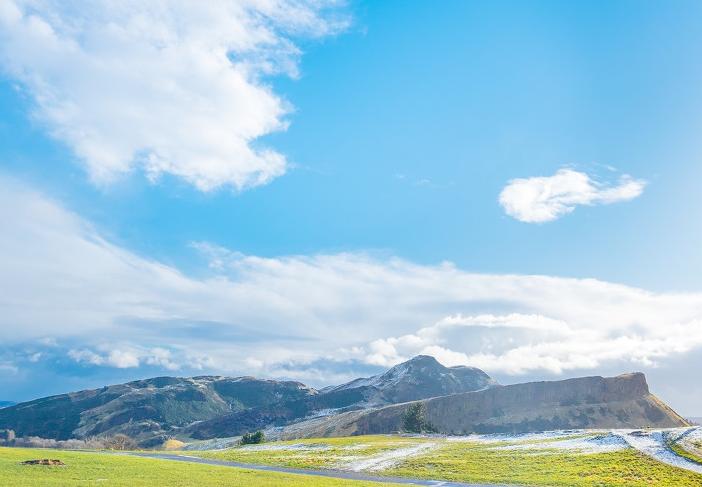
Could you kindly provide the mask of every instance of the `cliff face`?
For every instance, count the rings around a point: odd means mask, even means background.
[[[611,378],[591,377],[550,382],[538,382],[496,387],[482,391],[450,395],[424,400],[428,422],[441,433],[456,434],[483,433],[516,433],[558,429],[671,427],[686,426],[685,420],[650,393],[643,373],[634,373]],[[284,437],[317,436],[339,436],[353,434],[370,434],[394,432],[401,429],[402,416],[408,404],[399,404],[369,411],[346,413],[338,416],[296,425],[284,432]]]

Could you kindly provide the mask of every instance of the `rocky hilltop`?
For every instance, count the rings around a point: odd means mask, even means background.
[[[310,417],[383,406],[408,401],[484,389],[495,386],[496,382],[481,370],[468,367],[445,367],[431,357],[418,356],[381,374],[319,391],[298,382],[267,380],[245,377],[204,376],[188,378],[160,377],[43,398],[0,409],[0,429],[13,429],[18,436],[36,436],[61,440],[124,433],[138,440],[143,447],[154,446],[170,436],[199,439],[233,436],[272,425],[281,426]]]
[[[302,418],[342,413],[346,411],[364,409],[415,400],[458,393],[480,390],[495,386],[496,382],[483,371],[472,367],[445,367],[432,357],[420,355],[408,361],[393,367],[386,372],[372,377],[358,379],[339,386],[324,388],[312,396],[290,401],[284,401],[221,416],[194,424],[186,429],[185,434],[196,439],[206,439],[239,435],[247,431],[264,428],[271,425],[284,425]]]
[[[433,398],[421,401],[425,406],[426,420],[437,432],[449,434],[492,433],[518,433],[559,429],[673,427],[686,426],[687,422],[650,392],[644,375],[639,372],[610,378],[589,377],[549,382],[537,382],[495,387],[480,391]],[[402,425],[402,418],[410,403],[406,403],[378,408],[344,413],[331,417],[314,419],[288,426],[279,433],[282,438],[337,436],[398,432]]]

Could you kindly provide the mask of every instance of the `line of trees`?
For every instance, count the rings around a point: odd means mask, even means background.
[[[138,448],[137,442],[126,434],[118,434],[110,436],[98,437],[92,437],[84,439],[77,439],[59,440],[43,438],[35,436],[23,437],[18,437],[13,429],[0,430],[0,446],[34,448],[76,449],[95,449],[126,450],[133,450]]]

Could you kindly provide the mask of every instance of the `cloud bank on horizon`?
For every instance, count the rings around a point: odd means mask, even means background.
[[[420,353],[431,354],[447,365],[467,364],[506,374],[586,370],[620,362],[650,366],[702,346],[702,294],[656,293],[593,279],[572,279],[544,276],[473,274],[448,263],[432,266],[420,265],[398,258],[380,259],[366,254],[348,253],[270,258],[239,254],[205,242],[192,245],[205,259],[210,269],[199,277],[190,277],[176,268],[143,257],[109,242],[89,223],[42,194],[5,177],[0,180],[0,218],[6,223],[0,238],[0,288],[5,289],[1,298],[0,339],[9,352],[0,358],[7,367],[19,367],[37,354],[54,354],[88,366],[128,368],[150,365],[170,370],[199,370],[289,376],[319,382],[334,382],[334,372],[315,363],[352,363],[389,366]]]
[[[187,1],[55,2],[39,0],[8,0],[0,3],[0,67],[20,84],[34,102],[34,115],[54,137],[71,147],[94,181],[103,185],[139,167],[153,180],[166,173],[181,178],[205,192],[225,185],[239,190],[264,184],[285,173],[288,164],[284,155],[255,143],[262,136],[285,129],[291,106],[264,81],[265,77],[277,74],[296,76],[300,51],[294,39],[330,36],[347,26],[334,1],[279,0],[272,2],[263,0],[191,2]]]
[[[589,276],[590,268],[570,266],[577,232],[545,235],[547,228],[511,224],[501,213],[524,223],[551,223],[581,208],[630,201],[642,195],[648,182],[625,174],[604,179],[566,166],[549,176],[514,178],[513,156],[495,154],[505,128],[485,130],[484,148],[466,155],[455,149],[470,146],[465,137],[441,138],[440,126],[470,130],[470,118],[482,121],[481,113],[540,115],[530,104],[548,99],[545,65],[569,69],[557,56],[517,67],[538,74],[514,76],[515,63],[504,49],[492,50],[492,30],[464,42],[485,51],[484,60],[432,43],[437,68],[408,71],[404,58],[392,67],[401,33],[416,32],[401,21],[383,34],[364,35],[364,47],[345,45],[340,51],[351,61],[343,71],[325,55],[316,58],[317,78],[303,133],[279,152],[265,137],[287,129],[294,108],[272,76],[297,78],[304,41],[331,37],[349,28],[348,5],[342,0],[83,1],[0,0],[0,80],[31,104],[31,116],[44,132],[71,149],[68,157],[38,137],[17,130],[20,142],[0,156],[12,168],[36,157],[36,179],[56,177],[58,193],[88,205],[95,201],[110,219],[114,200],[99,200],[92,184],[106,186],[131,173],[144,173],[150,181],[176,179],[205,192],[227,187],[239,191],[267,184],[290,169],[286,154],[310,158],[300,147],[311,147],[336,175],[269,187],[231,199],[227,193],[199,207],[190,191],[177,202],[148,188],[132,207],[134,214],[113,213],[141,230],[130,242],[113,220],[100,229],[36,187],[12,178],[12,171],[0,171],[0,343],[0,383],[31,384],[25,390],[45,390],[47,381],[33,381],[43,369],[82,389],[88,380],[198,371],[291,378],[317,385],[337,383],[399,363],[417,354],[431,354],[447,365],[475,365],[490,373],[518,377],[669,366],[679,393],[698,394],[699,386],[684,388],[680,372],[702,358],[702,293],[653,292],[597,279],[470,272],[449,262],[429,266],[391,255],[400,253],[428,263],[447,256],[470,264],[486,255],[482,269],[541,270],[551,256],[542,246],[552,242],[560,260],[543,272]],[[594,104],[582,96],[580,83],[559,80],[565,99],[582,100],[585,107],[543,112],[543,132],[529,132],[520,119],[511,129],[520,141],[553,136],[550,123],[564,124],[560,112],[575,120],[586,119],[591,107],[616,106],[618,98]],[[440,87],[447,79],[481,96],[457,97],[442,105],[461,115],[455,119],[432,97],[418,97],[418,87]],[[45,157],[63,169],[78,160],[91,182],[74,186],[37,161]],[[632,156],[632,174],[649,175],[665,145],[643,155],[617,139]],[[586,240],[577,252],[589,252],[605,266],[626,269],[607,245]],[[234,238],[249,254],[218,246],[215,241],[271,223],[271,230],[248,240]],[[435,188],[435,196],[386,189],[381,170],[415,188]],[[155,257],[134,251],[130,243],[162,233],[164,242],[153,245]],[[20,118],[11,107],[0,121],[0,131],[11,135]],[[370,93],[366,102],[374,111],[349,110],[359,97],[354,82]],[[514,60],[546,54],[519,40]],[[547,156],[558,162],[581,151],[565,144]],[[598,113],[591,127],[577,125],[578,135],[601,137]],[[385,110],[394,114],[379,128],[363,119]],[[348,149],[362,140],[385,161]],[[184,256],[179,242],[191,239],[187,264],[163,263]],[[439,222],[419,240],[414,235],[430,218]],[[522,246],[492,248],[497,240],[508,243],[528,237]],[[366,227],[357,223],[378,210],[379,219]],[[618,220],[601,226],[615,240]],[[524,161],[542,160],[527,143]],[[642,91],[649,98],[671,107],[670,99]],[[493,83],[498,76],[520,81],[513,86]],[[362,251],[377,247],[397,249],[385,255]],[[588,59],[601,54],[576,52],[564,57]],[[316,253],[319,248],[345,248],[359,251]],[[663,233],[652,230],[648,240],[657,246]],[[447,149],[447,160],[435,156],[437,143]],[[282,250],[270,251],[267,240],[279,239]],[[319,129],[332,126],[343,137],[337,138]],[[426,147],[407,143],[410,138],[426,139]],[[494,109],[499,100],[508,100],[509,110]],[[608,141],[601,153],[619,154]],[[410,132],[400,119],[426,131]],[[646,247],[640,256],[662,255]],[[539,29],[539,43],[551,40]],[[366,187],[375,197],[362,201]],[[350,117],[336,128],[335,117]],[[336,90],[317,89],[325,83]],[[521,96],[504,96],[503,89]]]
[[[499,194],[499,203],[510,217],[526,223],[542,223],[556,220],[574,211],[577,206],[586,206],[603,205],[632,200],[641,195],[646,185],[646,181],[635,179],[627,175],[622,175],[616,184],[607,184],[594,180],[586,173],[563,167],[552,176],[512,179]]]

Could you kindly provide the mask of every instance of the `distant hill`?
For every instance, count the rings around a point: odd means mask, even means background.
[[[481,391],[457,394],[423,400],[427,420],[438,432],[450,434],[491,433],[515,433],[563,429],[669,427],[687,426],[687,422],[670,408],[650,393],[644,375],[639,372],[611,378],[589,377],[549,382],[537,382],[496,387]],[[324,418],[313,419],[288,426],[279,435],[284,439],[399,432],[402,426],[402,418],[409,404],[402,404],[349,412]]]
[[[18,436],[34,436],[57,439],[80,438],[124,433],[141,441],[143,447],[159,443],[173,431],[196,422],[238,411],[278,402],[298,399],[306,396],[315,395],[317,391],[298,382],[262,380],[249,377],[230,378],[215,376],[201,376],[190,378],[161,377],[49,397],[35,400],[0,409],[0,429],[13,429]]]
[[[124,433],[136,439],[142,448],[158,445],[166,438],[203,439],[237,436],[248,431],[273,427],[284,437],[334,436],[354,434],[395,432],[400,429],[402,416],[410,402],[420,400],[425,406],[427,419],[440,433],[515,432],[579,428],[629,428],[683,426],[688,423],[650,393],[644,375],[639,373],[609,378],[596,377],[501,386],[481,370],[469,367],[445,367],[430,356],[418,356],[377,375],[318,390],[298,382],[257,379],[252,377],[203,376],[188,378],[160,377],[38,399],[0,409],[0,430],[13,429],[18,436],[36,436],[61,440]]]
[[[698,425],[702,425],[702,417],[691,417],[687,419],[692,423]]]
[[[81,438],[122,433],[136,438],[144,448],[157,444],[167,437],[175,435],[200,439],[238,435],[244,432],[272,425],[284,425],[303,418],[370,407],[376,407],[405,401],[478,390],[494,386],[496,382],[481,370],[468,367],[444,367],[432,357],[418,356],[379,375],[318,391],[298,382],[255,379],[251,377],[234,378],[215,376],[205,376],[189,378],[161,377],[49,397],[19,404],[0,410],[0,429],[13,429],[18,436],[37,436],[56,439]]]

